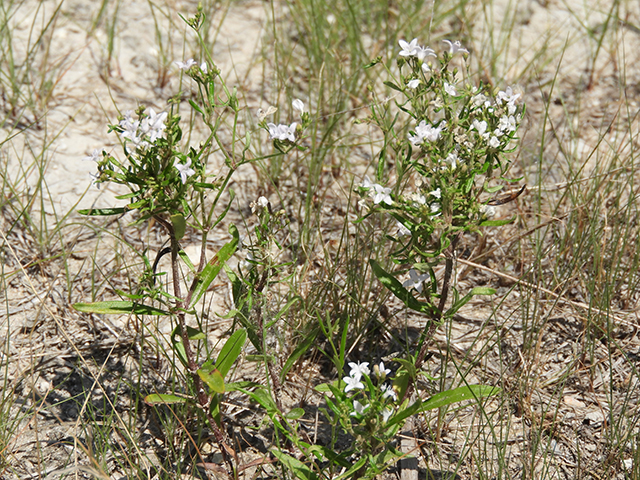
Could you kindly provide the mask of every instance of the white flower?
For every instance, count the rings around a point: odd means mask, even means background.
[[[500,144],[500,143],[499,139],[495,136],[492,136],[489,141],[489,145],[493,148],[498,148]]]
[[[426,205],[426,201],[427,201],[425,196],[419,193],[412,193],[409,195],[409,199],[413,201],[414,206],[417,206]]]
[[[452,171],[456,169],[458,160],[458,155],[454,152],[452,152],[447,156],[446,161],[451,164]]]
[[[424,73],[427,74],[431,72],[432,71],[428,63],[423,63],[421,67]]]
[[[456,96],[457,94],[457,92],[454,86],[446,82],[444,84],[444,89],[447,94],[451,96]]]
[[[190,176],[194,175],[196,172],[191,168],[191,158],[187,158],[187,160],[186,164],[175,164],[176,169],[178,170],[183,184],[186,184],[187,178]]]
[[[443,40],[443,42],[448,44],[449,46],[450,51],[449,52],[451,56],[453,56],[458,53],[469,53],[469,51],[462,47],[460,41],[456,41],[452,43],[451,41],[447,40]]]
[[[208,66],[206,62],[204,62],[200,65],[200,69],[202,73],[206,75],[208,72]]]
[[[260,196],[256,202],[252,202],[251,205],[251,209],[252,213],[256,213],[259,209],[263,209],[268,207],[269,203],[268,199],[264,196]]]
[[[368,366],[370,364],[367,362],[350,362],[348,364],[351,368],[350,372],[350,376],[359,378],[363,375],[370,375],[370,370]]]
[[[407,57],[416,56],[419,47],[417,42],[419,41],[415,37],[409,44],[404,40],[399,40],[399,44],[402,49],[399,55]]]
[[[385,368],[383,361],[379,361],[381,362],[379,364],[374,366],[374,370],[376,374],[380,379],[384,380],[384,379],[387,375],[391,373],[391,369]]]
[[[369,406],[370,405],[367,405],[363,406],[359,401],[355,400],[354,400],[353,404],[354,410],[350,415],[351,416],[359,416],[363,415],[365,411]]]
[[[369,194],[373,199],[374,204],[378,204],[384,202],[389,205],[393,205],[393,201],[390,196],[391,190],[390,188],[386,188],[378,184],[371,182],[368,176],[365,175],[364,179],[360,186],[365,189],[369,190]]]
[[[183,62],[181,61],[177,61],[173,62],[178,66],[179,69],[183,70],[187,70],[198,63],[192,58],[189,59]]]
[[[92,182],[92,186],[94,186],[98,189],[100,189],[100,185],[101,183],[100,179],[100,175],[91,173],[89,173],[90,178],[91,176]]]
[[[406,236],[411,235],[411,231],[400,222],[396,220],[397,234],[399,236]]]
[[[295,143],[295,136],[297,124],[296,121],[289,126],[282,124],[276,125],[272,123],[267,124],[269,131],[270,139],[277,139],[283,141],[288,140]]]
[[[299,99],[295,99],[292,103],[292,107],[296,110],[301,114],[305,113],[304,112],[305,107],[303,102]]]
[[[343,380],[344,381],[346,385],[344,391],[347,392],[354,389],[362,389],[364,388],[364,384],[360,381],[361,377],[359,376],[355,377],[349,376],[348,377],[344,377]]]
[[[389,419],[393,413],[393,410],[391,409],[386,408],[382,411],[383,423],[386,423]]]
[[[395,390],[394,390],[392,386],[385,384],[382,387],[383,394],[383,398],[391,398],[394,400],[392,401],[397,401],[397,394]]]
[[[481,205],[479,209],[480,213],[482,213],[488,218],[495,216],[496,212],[496,210],[495,206],[489,205]]]
[[[83,161],[90,160],[94,161],[97,163],[101,160],[102,156],[100,151],[98,149],[94,149],[91,155],[83,157],[82,159]]]
[[[505,115],[500,118],[498,127],[501,132],[511,132],[516,130],[516,118],[512,115],[507,116]]]
[[[414,89],[422,82],[418,79],[412,79],[414,80],[410,80],[407,84],[407,87],[411,89]]]
[[[440,215],[441,214],[440,210],[440,206],[439,204],[434,202],[430,206],[430,210],[432,215],[436,217]]]
[[[422,291],[422,285],[425,280],[429,278],[428,274],[419,275],[417,271],[412,268],[409,272],[410,278],[403,283],[403,287],[411,289],[411,288],[415,288],[420,294]]]
[[[480,135],[483,135],[486,131],[488,126],[486,121],[478,121],[477,119],[472,121],[472,127],[476,129]]]
[[[442,189],[438,188],[436,190],[429,192],[430,194],[431,195],[438,199],[441,199],[441,190]]]
[[[409,135],[409,139],[413,145],[420,145],[425,140],[432,142],[436,141],[440,138],[440,134],[444,127],[445,123],[446,122],[442,121],[437,128],[427,124],[425,120],[422,120],[415,130],[416,136]]]
[[[428,47],[417,46],[414,54],[420,61],[424,61],[425,58],[430,56],[433,57],[437,57],[434,50]]]
[[[164,123],[168,115],[166,112],[163,112],[156,114],[153,108],[149,108],[147,117],[143,119],[140,125],[141,134],[146,134],[152,143],[162,136],[162,134],[166,127],[165,123]]]

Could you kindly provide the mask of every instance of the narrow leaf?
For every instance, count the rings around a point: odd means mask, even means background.
[[[149,405],[164,404],[182,404],[187,402],[188,400],[187,398],[174,395],[170,394],[149,394],[144,399],[145,403]]]
[[[430,410],[466,400],[473,399],[478,399],[486,397],[494,396],[500,393],[502,389],[497,387],[482,385],[467,385],[433,395],[426,401],[422,403],[422,411]]]
[[[247,333],[245,329],[240,329],[235,331],[225,343],[219,355],[216,363],[216,367],[224,378],[240,354],[247,338]]]
[[[191,289],[193,292],[188,310],[192,308],[200,299],[204,294],[210,285],[217,276],[225,262],[231,257],[236,250],[239,240],[239,234],[237,228],[232,224],[229,228],[230,233],[233,235],[233,239],[222,247],[218,253],[214,256],[194,280]]]
[[[429,315],[433,315],[435,307],[425,302],[421,302],[414,297],[395,277],[385,271],[373,258],[370,262],[374,273],[381,283],[406,305],[410,309]]]
[[[499,220],[486,220],[480,223],[480,226],[492,227],[501,226],[511,223],[516,220],[516,216],[515,215],[509,219]]]
[[[211,372],[208,372],[203,369],[198,369],[197,371],[198,375],[209,387],[212,391],[218,393],[225,393],[225,388],[223,376],[220,371],[214,368]]]
[[[114,208],[92,209],[86,209],[78,210],[78,213],[82,215],[93,216],[99,216],[118,215],[126,213],[126,209],[122,207],[120,208]]]
[[[105,302],[83,303],[79,303],[73,304],[73,307],[80,312],[88,313],[109,314],[120,314],[131,313],[141,315],[169,315],[168,312],[152,307],[128,301],[103,301]]]
[[[174,231],[174,234],[177,240],[183,239],[186,229],[186,221],[183,215],[179,213],[176,214],[171,215],[170,219],[172,223]]]

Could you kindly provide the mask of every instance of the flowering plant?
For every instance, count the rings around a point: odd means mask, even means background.
[[[475,232],[484,226],[500,226],[514,219],[492,220],[497,202],[493,197],[502,187],[496,180],[503,179],[509,167],[509,161],[505,154],[512,151],[524,110],[518,103],[520,96],[510,87],[496,93],[489,86],[473,83],[465,62],[469,52],[457,41],[444,40],[449,49],[438,56],[435,50],[421,46],[415,38],[412,42],[400,41],[401,48],[397,61],[399,76],[385,84],[398,92],[402,99],[395,103],[400,111],[390,122],[383,107],[374,104],[369,121],[380,126],[385,133],[384,147],[380,154],[375,184],[366,176],[358,190],[363,198],[362,204],[367,210],[365,217],[375,212],[386,213],[395,219],[396,233],[388,236],[395,246],[390,259],[401,268],[396,273],[387,272],[376,260],[371,260],[373,272],[385,286],[409,308],[427,315],[429,320],[419,341],[419,353],[411,360],[417,372],[425,358],[427,342],[442,319],[450,318],[475,295],[495,293],[491,288],[474,288],[461,298],[452,279],[453,264],[460,236],[466,232]],[[389,159],[395,159],[395,179],[384,170]],[[444,276],[439,281],[434,268],[445,262]],[[397,129],[403,115],[409,130]],[[402,283],[397,277],[408,270],[409,278]],[[407,390],[400,393],[403,397],[409,394],[413,383],[409,382]]]

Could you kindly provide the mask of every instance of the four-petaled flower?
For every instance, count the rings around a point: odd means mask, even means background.
[[[348,376],[343,378],[343,382],[344,381],[346,385],[344,391],[347,392],[354,389],[364,389],[364,385],[361,381],[361,376],[352,377],[354,376]]]
[[[407,84],[407,87],[411,89],[414,89],[422,82],[418,79],[412,79],[414,80],[410,80]]]
[[[369,362],[349,362],[349,366],[351,367],[350,374],[351,377],[356,377],[360,378],[363,375],[370,375],[370,369],[368,368]]]
[[[390,195],[392,189],[387,188],[375,183],[371,182],[368,176],[365,175],[364,181],[362,182],[361,187],[369,190],[369,194],[373,199],[374,204],[378,204],[383,202],[389,205],[393,205],[393,201]]]
[[[186,164],[175,164],[176,169],[178,170],[183,184],[186,184],[187,178],[197,173],[191,168],[191,158],[187,158]]]
[[[415,56],[419,47],[417,38],[415,38],[408,44],[405,40],[399,40],[399,44],[402,49],[398,55],[408,57]]]
[[[443,42],[448,44],[449,46],[450,51],[449,52],[451,56],[453,56],[458,53],[468,53],[470,52],[461,46],[461,42],[459,41],[452,42],[448,40],[443,40]]]
[[[354,416],[362,416],[367,408],[369,407],[369,405],[365,405],[363,406],[358,400],[354,400],[353,405],[354,411],[349,415]]]
[[[102,157],[101,153],[98,149],[94,149],[91,155],[83,157],[82,159],[83,161],[87,160],[91,160],[96,162],[97,163],[99,162]]]
[[[419,275],[415,269],[410,269],[409,274],[410,278],[403,283],[403,287],[411,289],[411,288],[415,288],[420,294],[422,291],[422,285],[425,280],[429,278],[429,274],[425,274]]]
[[[178,66],[179,69],[183,70],[187,70],[191,68],[193,66],[197,64],[197,62],[192,58],[191,58],[187,60],[183,62],[184,61],[177,61],[173,62]]]
[[[392,386],[385,384],[382,386],[383,398],[390,398],[394,401],[397,401],[397,394],[395,390],[394,390]]]
[[[283,141],[288,140],[295,143],[295,136],[297,124],[296,121],[289,126],[282,124],[276,125],[272,123],[267,124],[269,131],[270,139],[277,139]]]
[[[457,94],[457,92],[454,86],[446,82],[444,84],[444,89],[447,94],[451,96],[456,96]]]

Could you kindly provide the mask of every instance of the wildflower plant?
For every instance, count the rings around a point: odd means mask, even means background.
[[[438,55],[434,49],[421,46],[416,38],[410,42],[401,40],[397,63],[399,73],[393,81],[386,82],[387,86],[399,92],[396,102],[399,111],[390,122],[383,107],[374,105],[369,121],[380,126],[386,135],[377,170],[376,184],[366,177],[358,189],[367,210],[365,217],[377,212],[389,215],[395,219],[396,233],[389,236],[393,246],[390,259],[399,267],[394,273],[388,272],[375,260],[371,260],[372,270],[382,283],[409,308],[427,315],[428,323],[421,336],[417,355],[410,359],[411,367],[404,370],[411,379],[401,394],[403,398],[410,393],[416,375],[424,361],[427,345],[435,329],[445,319],[450,318],[475,295],[495,293],[491,288],[475,288],[462,297],[452,282],[453,265],[460,236],[468,232],[478,232],[481,227],[503,225],[514,219],[494,220],[490,218],[494,211],[495,195],[502,187],[498,181],[511,182],[505,176],[509,167],[508,153],[513,151],[524,109],[518,102],[520,96],[510,87],[497,92],[487,85],[474,83],[465,62],[469,54],[459,41],[444,41],[449,48]],[[384,170],[390,157],[396,166],[395,177]],[[443,263],[445,267],[444,277],[439,282],[434,269]],[[397,127],[408,123],[408,133],[396,133],[407,131]],[[404,273],[408,271],[408,278],[403,282]]]
[[[91,313],[169,316],[175,326],[169,339],[175,355],[184,368],[184,394],[152,393],[144,399],[149,404],[185,404],[193,406],[211,430],[231,471],[235,454],[227,439],[220,408],[222,395],[233,387],[224,378],[239,355],[247,337],[246,330],[239,328],[233,332],[216,359],[211,356],[212,349],[206,345],[207,335],[201,328],[197,305],[226,262],[235,252],[239,243],[239,232],[233,224],[229,228],[232,239],[207,261],[206,249],[208,233],[224,219],[234,195],[227,187],[233,174],[239,166],[250,161],[250,133],[240,138],[238,120],[240,111],[236,91],[228,88],[202,42],[200,29],[205,19],[200,9],[194,18],[185,20],[200,39],[205,60],[199,64],[193,59],[175,62],[179,73],[191,79],[198,92],[197,100],[190,100],[190,104],[208,130],[207,137],[196,146],[184,144],[177,101],[170,101],[168,110],[159,112],[141,105],[136,111],[126,111],[108,130],[118,136],[122,146],[121,153],[95,151],[87,158],[96,161],[97,173],[93,176],[95,185],[112,183],[124,186],[129,192],[115,198],[129,202],[122,207],[81,210],[82,214],[95,216],[135,214],[134,224],[152,219],[161,226],[168,237],[169,247],[159,251],[153,263],[144,256],[146,266],[137,289],[131,292],[116,292],[126,300],[74,304],[77,310]],[[201,235],[200,264],[194,265],[181,247],[188,226]],[[167,285],[159,285],[157,269],[159,259],[167,253],[171,254],[171,282]],[[225,166],[218,175],[210,173],[209,161],[213,153],[224,156]],[[187,325],[187,315],[195,317],[199,327]],[[224,192],[229,193],[228,204],[220,210]],[[230,126],[230,133],[222,127]]]

